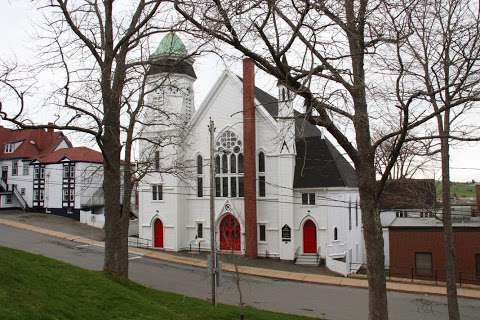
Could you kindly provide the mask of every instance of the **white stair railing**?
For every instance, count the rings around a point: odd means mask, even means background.
[[[16,187],[15,186],[12,190],[14,195],[15,196],[22,207],[23,209],[27,209],[28,207],[28,205],[26,201]]]

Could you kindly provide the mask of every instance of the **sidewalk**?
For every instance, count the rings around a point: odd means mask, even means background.
[[[368,288],[367,279],[349,278],[317,274],[310,274],[267,269],[248,266],[238,266],[239,272],[243,274],[284,280],[297,281],[309,283],[351,287],[358,288]],[[20,229],[31,231],[61,239],[73,241],[84,244],[100,246],[104,247],[104,242],[90,239],[80,236],[73,235],[58,231],[51,230],[15,221],[0,218],[0,224]],[[176,263],[189,265],[203,268],[207,268],[207,261],[185,256],[181,256],[154,250],[135,248],[129,248],[129,253],[136,253],[151,258]],[[387,289],[391,291],[438,295],[446,295],[446,289],[443,287],[413,283],[387,282]],[[458,288],[458,295],[465,298],[480,299],[480,290],[469,288]],[[235,271],[234,265],[225,262],[222,266],[224,271],[231,272]]]

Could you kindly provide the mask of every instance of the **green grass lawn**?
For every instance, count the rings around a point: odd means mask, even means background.
[[[475,184],[470,182],[452,182],[451,185],[451,195],[456,197],[459,198],[474,198],[475,196]],[[442,187],[440,182],[437,182],[436,185],[437,198],[441,198]]]
[[[214,308],[205,301],[150,289],[128,281],[114,281],[100,272],[94,272],[86,270],[48,258],[19,251],[0,247],[0,319],[37,319],[41,320],[54,319],[90,320],[97,319],[107,320],[122,319],[133,319],[137,320],[150,319],[223,319],[228,320],[239,319],[239,308],[232,306],[220,305]],[[275,313],[248,308],[244,308],[245,319],[281,320],[286,319],[309,319],[309,318]]]

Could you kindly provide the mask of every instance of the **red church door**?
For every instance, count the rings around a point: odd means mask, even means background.
[[[311,220],[307,220],[304,224],[303,229],[303,249],[304,253],[316,253],[317,249],[316,227],[315,223]]]
[[[154,247],[157,248],[163,248],[163,224],[160,219],[156,219],[154,223]]]
[[[220,232],[220,249],[227,251],[240,251],[241,248],[240,225],[238,221],[232,214],[228,214],[221,221],[219,230]]]

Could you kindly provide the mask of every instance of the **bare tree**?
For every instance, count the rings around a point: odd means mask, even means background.
[[[434,114],[412,114],[411,105],[426,94],[420,91],[412,93],[403,91],[402,72],[386,75],[383,80],[375,67],[383,54],[395,57],[398,42],[409,34],[408,24],[403,32],[393,32],[389,26],[388,11],[402,12],[404,8],[380,0],[312,1],[307,0],[299,1],[284,0],[272,1],[207,1],[175,0],[175,7],[188,23],[186,28],[194,27],[198,36],[207,35],[215,38],[254,60],[259,68],[273,76],[304,100],[305,110],[303,117],[312,124],[324,127],[336,140],[353,162],[357,172],[367,257],[367,267],[369,287],[369,319],[388,319],[382,230],[378,211],[379,197],[396,161],[409,130],[427,122],[433,118]],[[386,114],[397,115],[396,121],[390,132],[374,141],[370,127]],[[375,160],[376,149],[394,136],[386,163],[378,181]],[[388,88],[382,88],[379,84],[382,80]],[[349,139],[352,132],[355,139]],[[439,108],[438,114],[445,109]]]
[[[424,104],[434,112],[437,134],[430,134],[425,137],[412,138],[413,142],[437,138],[440,144],[442,183],[442,217],[444,231],[449,319],[460,319],[458,303],[457,299],[455,249],[452,221],[450,191],[450,145],[452,141],[471,141],[478,140],[478,126],[469,126],[465,118],[472,113],[473,103],[480,100],[480,15],[478,4],[463,0],[422,0],[413,2],[404,1],[407,20],[412,32],[402,45],[400,58],[409,69],[402,81],[409,81],[414,88],[421,88],[427,93]],[[444,112],[438,111],[444,108]]]
[[[1,118],[23,128],[50,128],[82,132],[93,136],[103,155],[104,161],[104,174],[103,187],[105,202],[105,252],[104,271],[118,277],[124,278],[128,277],[128,229],[130,210],[129,206],[132,188],[136,174],[132,170],[132,145],[142,137],[137,130],[139,124],[144,125],[143,112],[150,108],[145,102],[144,98],[148,91],[146,84],[145,67],[152,63],[144,55],[150,36],[170,30],[174,27],[168,18],[168,13],[171,8],[167,1],[149,1],[121,2],[110,0],[101,1],[93,0],[39,0],[38,3],[44,11],[46,35],[44,39],[47,43],[43,53],[46,62],[42,63],[42,68],[65,71],[65,82],[49,99],[49,103],[58,105],[57,121],[52,124],[40,124],[25,118],[25,100],[23,92],[13,89],[20,102],[18,110],[12,112],[2,108]],[[153,141],[160,148],[167,140]],[[124,164],[120,161],[122,149],[124,150]]]
[[[410,179],[418,175],[426,175],[431,169],[431,162],[437,160],[439,151],[439,147],[434,139],[426,140],[416,140],[416,137],[409,134],[406,138],[407,141],[402,145],[396,162],[393,166],[389,175],[389,179],[393,180],[406,179]],[[382,174],[389,162],[390,155],[397,143],[395,136],[379,145],[376,151],[375,157],[376,169],[378,174]],[[374,132],[374,138],[380,138],[385,135],[388,131],[384,130],[379,130]]]

